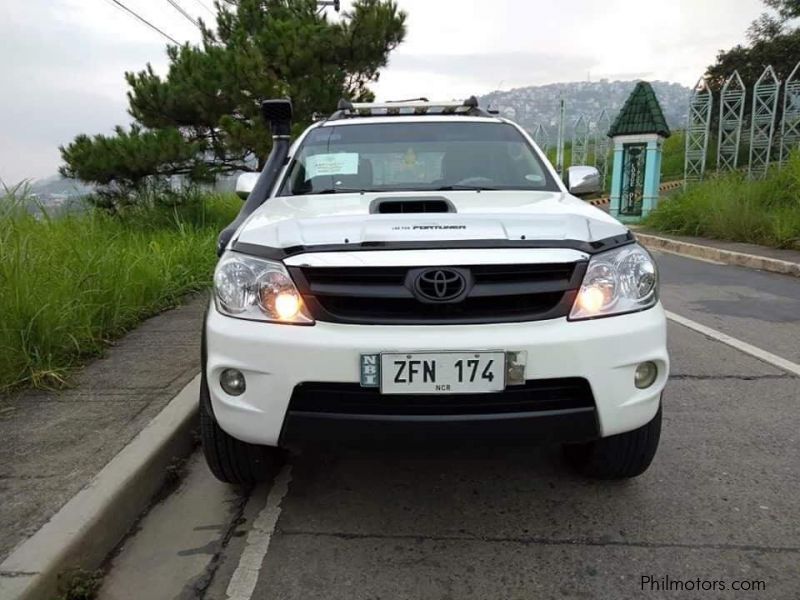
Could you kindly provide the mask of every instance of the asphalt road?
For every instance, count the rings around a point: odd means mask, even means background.
[[[244,599],[511,598],[744,598],[795,599],[800,597],[800,378],[681,325],[669,323],[669,343],[673,365],[664,403],[664,425],[660,449],[651,468],[637,480],[621,483],[588,481],[572,474],[562,462],[558,448],[514,449],[473,448],[460,450],[311,453],[294,456],[272,485],[244,491],[220,484],[209,475],[200,455],[192,458],[179,489],[151,510],[111,563],[101,595],[104,600],[177,598]],[[658,253],[662,276],[662,295],[666,309],[794,362],[800,362],[800,280]],[[694,591],[658,591],[668,578]],[[735,584],[750,591],[731,591]]]

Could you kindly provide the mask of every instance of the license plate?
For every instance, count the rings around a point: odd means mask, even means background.
[[[441,394],[464,393],[485,393],[505,390],[505,353],[501,351],[485,351],[483,352],[436,352],[414,353],[381,353],[380,358],[380,386],[382,394]]]

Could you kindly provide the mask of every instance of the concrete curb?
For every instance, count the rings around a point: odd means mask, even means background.
[[[702,245],[641,233],[634,231],[636,238],[645,246],[652,249],[658,249],[683,255],[715,261],[727,264],[772,272],[791,276],[800,277],[800,263],[791,262],[773,258],[737,252],[709,246]]]
[[[666,191],[670,191],[681,188],[684,184],[684,180],[676,180],[672,181],[666,182],[660,184],[659,191],[663,192]]]
[[[96,569],[122,539],[164,483],[167,467],[175,457],[186,457],[194,447],[192,431],[196,423],[200,378],[199,374],[178,393],[150,423],[97,474],[91,482],[71,499],[42,527],[13,551],[0,566],[0,597],[4,600],[38,600],[51,598],[56,593],[59,574],[73,568]]]

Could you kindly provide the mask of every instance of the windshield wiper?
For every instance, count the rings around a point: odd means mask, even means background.
[[[431,191],[458,191],[462,190],[475,191],[494,191],[498,189],[498,188],[476,185],[471,185],[454,184],[450,185],[442,186],[432,189]]]
[[[342,193],[361,193],[376,192],[381,190],[376,190],[365,188],[348,188],[340,187],[338,188],[330,188],[317,191],[316,190],[307,192],[303,192],[302,194],[295,194],[298,195],[320,195]]]
[[[401,188],[374,189],[368,188],[347,188],[341,187],[310,191],[293,194],[296,195],[325,195],[341,193],[382,193],[405,192],[459,191],[463,190],[470,191],[495,191],[501,189],[487,186],[469,185],[454,184],[432,188],[421,187]]]

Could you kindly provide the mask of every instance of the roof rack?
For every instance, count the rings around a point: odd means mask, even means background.
[[[425,98],[410,100],[370,103],[352,102],[346,99],[341,99],[337,106],[337,110],[330,116],[329,120],[360,117],[395,116],[451,115],[482,116],[491,116],[478,107],[478,100],[474,95],[464,101],[430,101]]]

